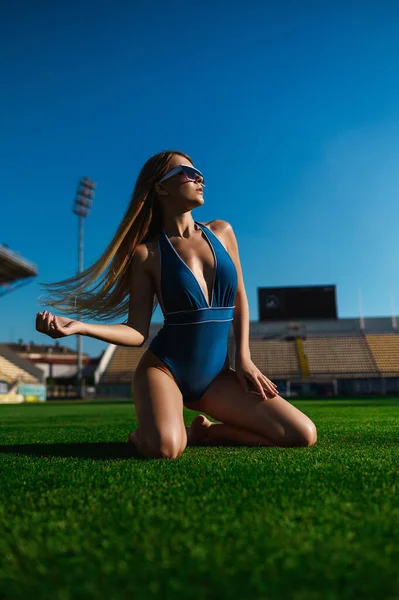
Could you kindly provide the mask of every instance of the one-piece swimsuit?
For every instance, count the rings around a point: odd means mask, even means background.
[[[212,250],[214,259],[214,273],[212,291],[208,302],[195,275],[177,252],[164,231],[160,231],[158,242],[161,267],[161,307],[163,311],[164,321],[163,327],[153,339],[149,348],[166,366],[174,377],[182,393],[184,402],[199,400],[215,378],[222,370],[226,364],[228,353],[228,337],[234,314],[234,305],[237,288],[237,273],[236,268],[228,252],[215,234],[206,225],[196,222]]]

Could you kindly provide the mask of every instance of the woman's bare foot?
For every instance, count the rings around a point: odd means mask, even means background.
[[[136,432],[138,430],[135,430],[129,434],[127,442],[129,443],[127,444],[131,444],[137,447]]]
[[[204,442],[207,436],[208,428],[213,424],[203,415],[199,415],[195,417],[190,426],[191,427],[186,427],[187,435],[187,445],[198,445]]]

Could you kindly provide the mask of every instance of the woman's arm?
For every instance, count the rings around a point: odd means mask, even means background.
[[[145,340],[143,336],[137,331],[124,324],[106,325],[91,324],[87,323],[82,323],[82,329],[80,334],[110,343],[122,346],[142,346]]]
[[[236,267],[238,277],[233,326],[236,349],[236,357],[250,358],[249,337],[249,307],[243,279],[242,270],[239,257],[238,244],[233,230],[230,224],[226,222],[223,234],[228,252]]]
[[[226,222],[221,222],[225,224],[224,231],[224,238],[228,252],[236,267],[238,279],[233,323],[233,327],[236,345],[235,358],[235,372],[242,387],[245,392],[252,391],[260,395],[263,399],[267,398],[267,393],[272,397],[278,395],[277,386],[262,373],[258,369],[251,359],[249,344],[249,307],[243,279],[242,271],[239,257],[238,246],[232,227]],[[249,384],[253,385],[254,389],[250,390]]]
[[[64,317],[53,316],[48,310],[36,315],[36,329],[54,339],[75,334],[86,335],[110,343],[123,346],[142,346],[148,336],[153,307],[154,289],[148,266],[148,249],[143,245],[139,245],[135,252],[130,267],[129,288],[130,294],[128,319],[126,324],[106,325],[101,325],[81,322]]]
[[[139,245],[134,253],[130,267],[130,289],[129,310],[128,319],[126,324],[109,325],[102,325],[83,323],[83,335],[123,346],[142,346],[148,337],[150,323],[153,309],[154,289],[152,280],[148,266],[149,254],[146,245]]]

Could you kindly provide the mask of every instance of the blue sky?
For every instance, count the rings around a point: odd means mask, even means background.
[[[188,153],[206,176],[205,205],[193,213],[196,220],[224,219],[231,223],[237,236],[252,320],[258,318],[257,287],[336,284],[339,318],[359,316],[358,293],[362,289],[364,316],[390,316],[392,291],[399,311],[399,246],[397,209],[399,194],[399,5],[394,1],[355,1],[204,2],[48,1],[38,3],[16,2],[3,7],[0,22],[1,55],[0,136],[1,241],[38,265],[39,275],[34,282],[1,298],[0,342],[18,341],[53,342],[35,330],[35,314],[39,310],[40,282],[58,281],[74,274],[77,268],[77,217],[71,212],[77,181],[84,174],[98,182],[92,212],[85,222],[85,266],[99,257],[113,236],[127,206],[139,170],[151,154],[173,147]],[[97,356],[107,344],[84,337],[84,351]],[[61,342],[76,348],[75,336]],[[158,309],[154,321],[162,320]]]

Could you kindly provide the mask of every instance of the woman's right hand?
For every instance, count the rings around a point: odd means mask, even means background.
[[[75,334],[83,334],[83,323],[79,321],[52,315],[49,311],[44,311],[36,314],[36,330],[47,335],[53,339],[59,338]]]

